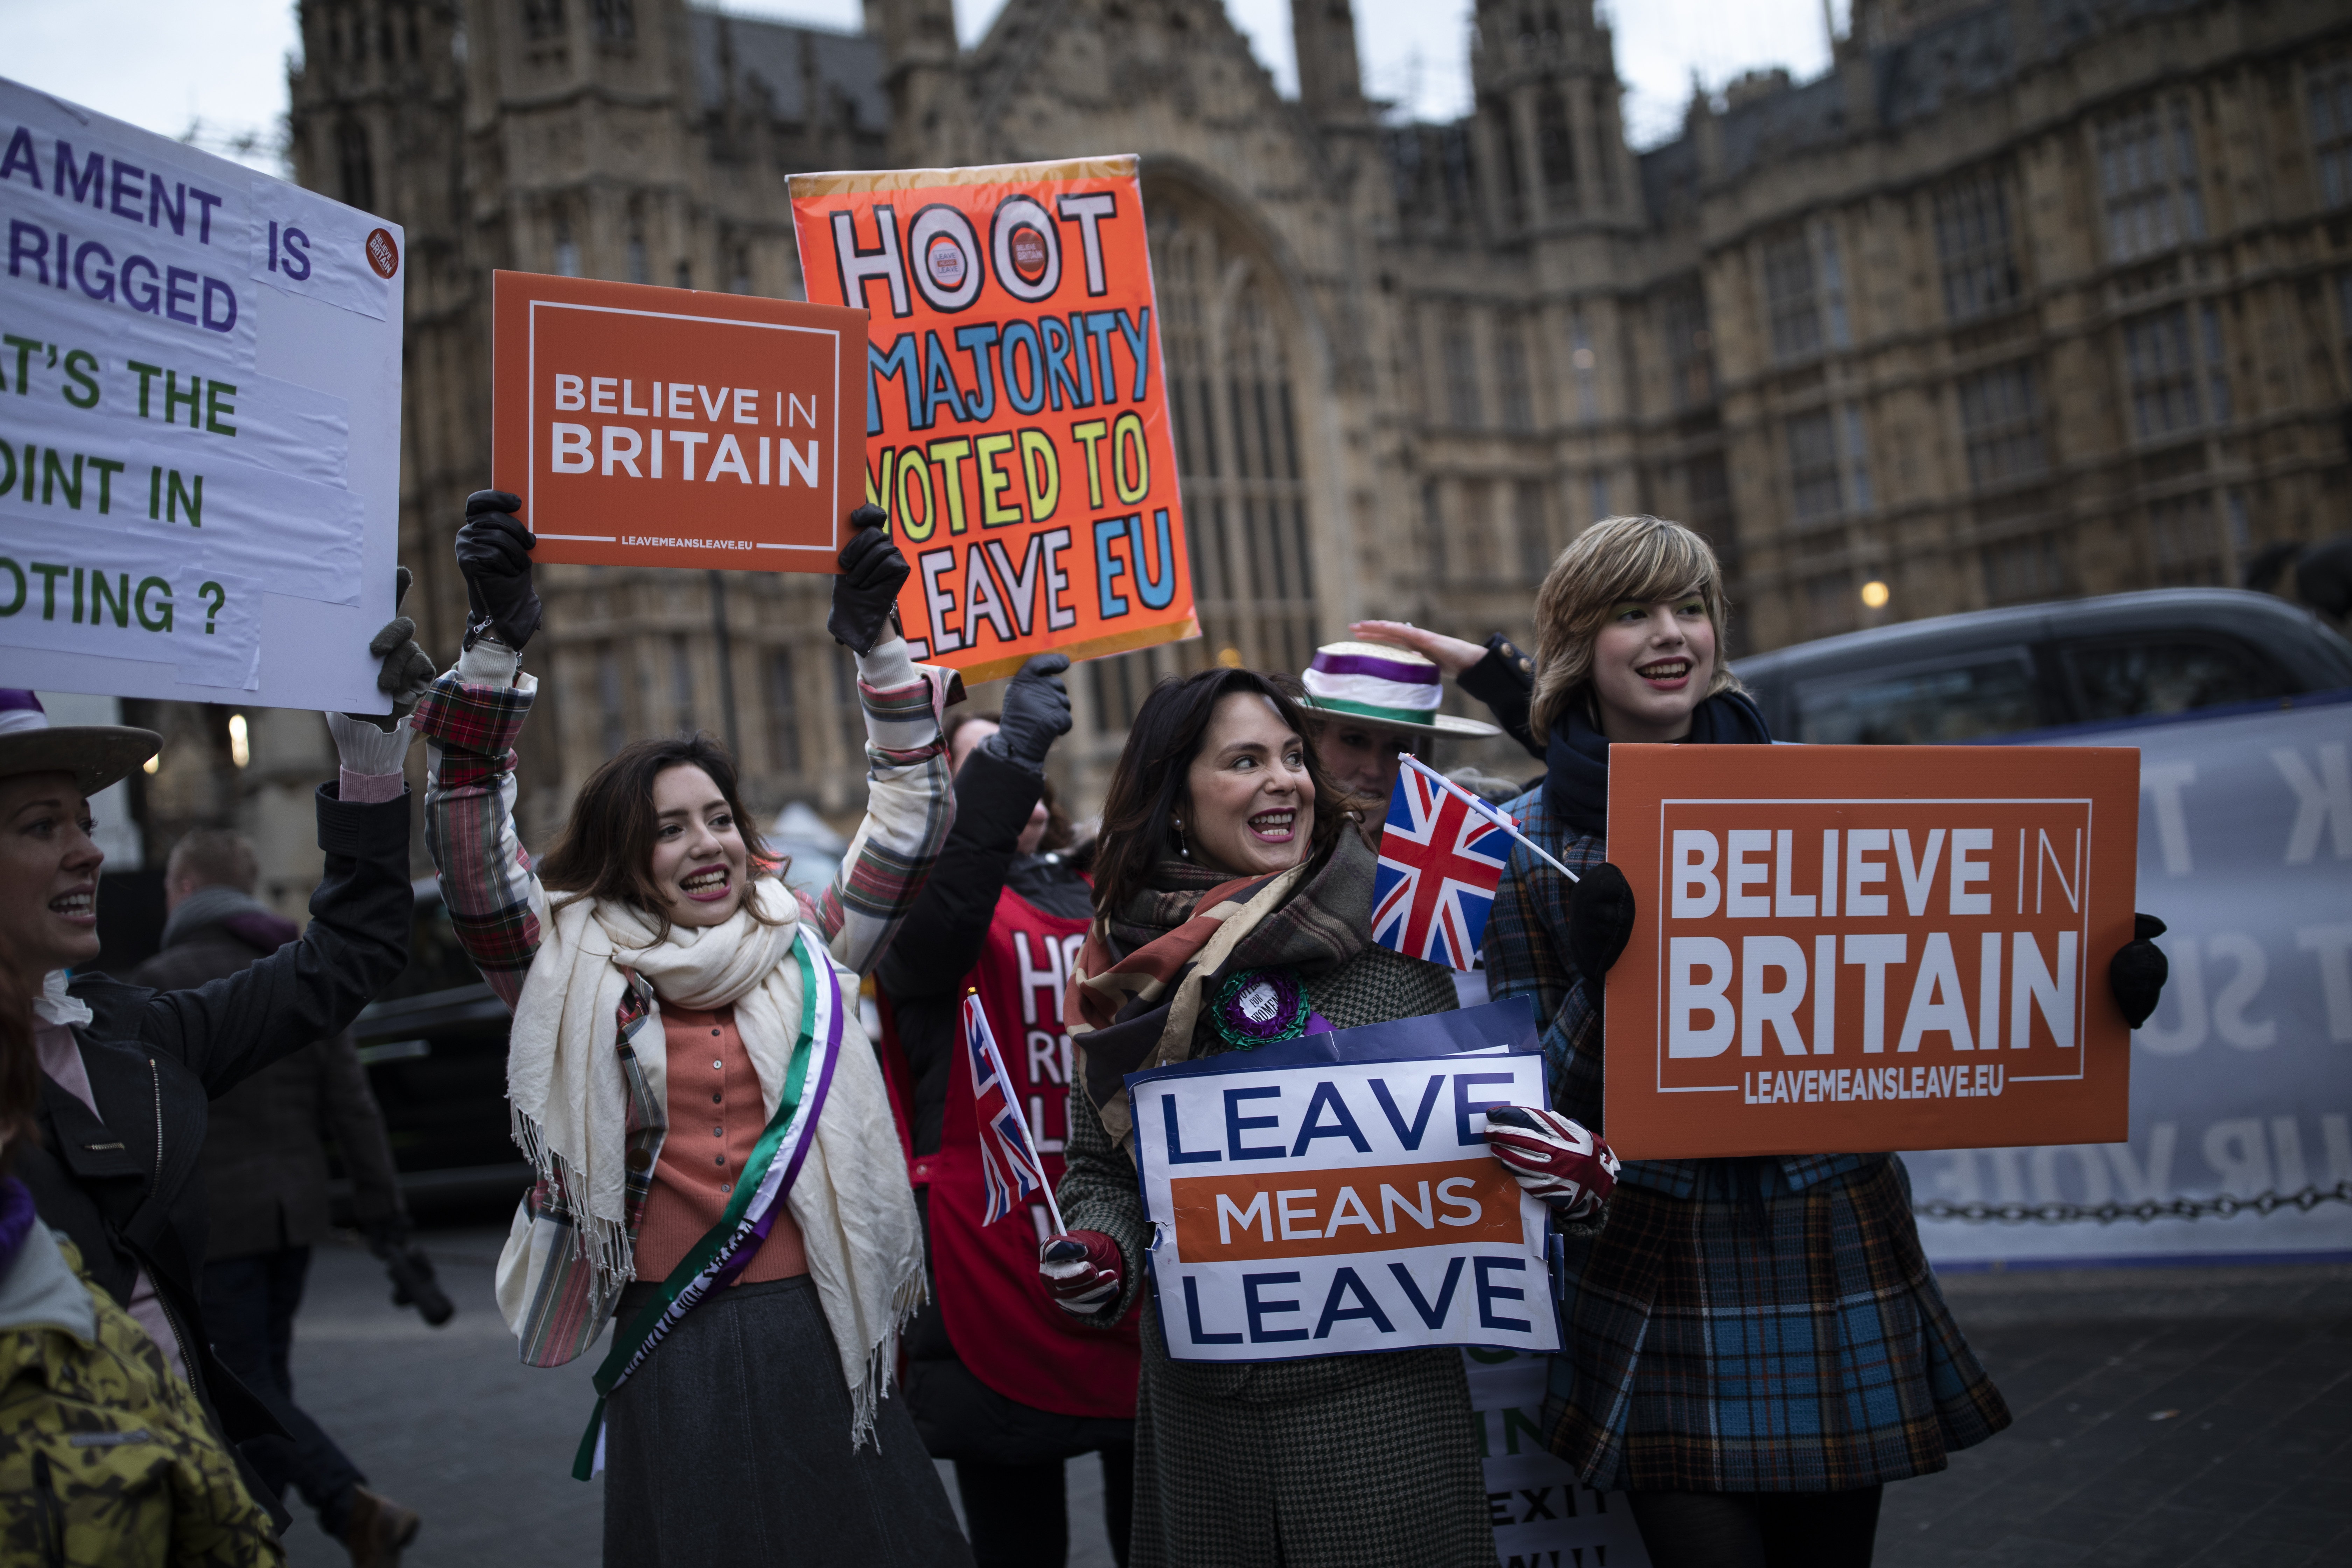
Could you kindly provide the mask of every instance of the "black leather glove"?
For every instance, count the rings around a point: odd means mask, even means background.
[[[1619,868],[1605,862],[1583,873],[1572,894],[1567,934],[1568,957],[1580,973],[1598,983],[1620,957],[1631,935],[1637,913],[1632,889]]]
[[[854,510],[847,520],[853,533],[840,552],[827,628],[836,640],[863,657],[883,641],[899,592],[911,572],[908,564],[888,536],[884,511],[867,504]]]
[[[2166,932],[2166,923],[2150,914],[2137,913],[2135,939],[2119,949],[2109,962],[2108,975],[2112,993],[2131,1028],[2137,1030],[2157,1009],[2169,970],[2165,953],[2154,945],[2153,939]]]
[[[1004,695],[999,731],[982,743],[992,755],[1035,772],[1041,772],[1047,751],[1055,739],[1068,731],[1072,725],[1071,705],[1062,676],[1071,664],[1066,654],[1049,653],[1032,657],[1009,683]]]
[[[469,649],[483,635],[489,635],[519,653],[540,626],[542,606],[532,584],[530,552],[537,539],[515,515],[522,502],[508,491],[481,490],[467,497],[465,523],[457,533],[456,549],[458,563],[467,583],[470,611],[464,646]]]

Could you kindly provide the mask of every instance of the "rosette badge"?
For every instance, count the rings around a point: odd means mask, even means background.
[[[1501,733],[1496,725],[1437,712],[1443,699],[1442,673],[1434,663],[1411,650],[1381,644],[1344,641],[1319,647],[1302,679],[1308,707],[1330,713],[1350,715],[1382,727],[1417,734],[1486,737]]]

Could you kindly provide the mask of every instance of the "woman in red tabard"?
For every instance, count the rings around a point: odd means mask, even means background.
[[[1110,1334],[1078,1324],[1052,1306],[1037,1273],[1037,1247],[1046,1229],[1043,1201],[986,1227],[970,1058],[963,1047],[960,1011],[968,990],[977,989],[1020,1105],[1038,1139],[1048,1181],[1061,1179],[1071,1048],[1061,1020],[1062,994],[1090,911],[1091,886],[1069,862],[1070,826],[1053,805],[1042,767],[1047,748],[1071,721],[1059,677],[1067,661],[1056,654],[1034,659],[1008,687],[1002,715],[950,714],[948,728],[958,807],[939,863],[876,974],[887,1017],[885,1047],[928,1235],[934,1301],[908,1328],[906,1394],[918,1429],[933,1457],[954,1460],[975,1560],[982,1566],[1063,1563],[1068,1549],[1064,1461],[1092,1450],[1101,1453],[1106,1524],[1118,1562],[1126,1563],[1139,1352],[1132,1321]]]

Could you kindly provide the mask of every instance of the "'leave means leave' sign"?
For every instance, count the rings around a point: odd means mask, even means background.
[[[1484,1110],[1492,1104],[1543,1104],[1542,1060],[1528,1037],[1516,1051],[1363,1058],[1348,1050],[1349,1036],[1410,1037],[1417,1019],[1131,1075],[1137,1158],[1156,1240],[1150,1258],[1160,1323],[1173,1360],[1246,1362],[1444,1345],[1481,1345],[1544,1352],[1559,1347],[1546,1266],[1547,1215],[1486,1150]],[[1430,1030],[1421,1053],[1446,1052],[1445,1032],[1476,1023],[1473,1014],[1454,1014]],[[1517,1017],[1507,1004],[1476,1014]]]
[[[1633,886],[1640,915],[1626,951],[1607,979],[1605,1127],[1613,1150],[1632,1159],[2114,1142],[2126,1136],[2129,1033],[2105,984],[2108,958],[2132,937],[2138,782],[2137,752],[2122,748],[1619,746],[1612,748],[1609,853]]]

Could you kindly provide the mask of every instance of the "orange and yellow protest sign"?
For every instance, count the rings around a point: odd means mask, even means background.
[[[794,175],[789,184],[803,269],[810,299],[866,308],[865,499],[884,509],[913,570],[899,614],[919,658],[957,668],[974,681],[1008,674],[1033,654],[1055,648],[1081,659],[1197,636],[1136,159],[1124,156],[982,168]]]
[[[1605,1132],[1621,1158],[1643,1159],[2116,1142],[2126,1136],[2130,1034],[2105,981],[2108,958],[2133,937],[2138,792],[2137,752],[2121,748],[1617,746],[1611,748],[1610,855],[1633,886],[1639,919],[1606,987]]]
[[[494,272],[494,471],[497,486],[521,496],[540,562],[832,573],[847,513],[858,504],[864,443],[860,400],[865,311],[726,294],[504,271]]]

